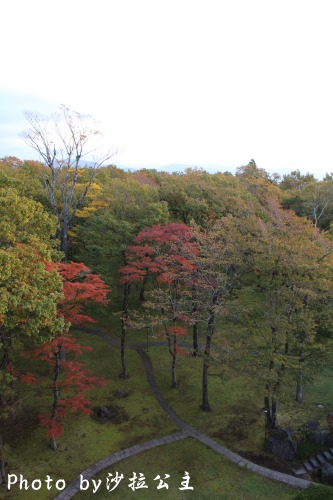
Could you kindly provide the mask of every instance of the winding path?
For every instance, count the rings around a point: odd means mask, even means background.
[[[186,438],[191,437],[204,444],[237,465],[261,475],[267,478],[275,480],[297,488],[305,489],[311,486],[312,482],[307,480],[266,468],[253,463],[233,452],[197,430],[182,420],[167,403],[157,385],[153,372],[152,365],[150,359],[144,351],[145,343],[128,343],[127,348],[135,349],[143,361],[146,372],[147,380],[156,399],[171,420],[181,431],[172,434],[151,440],[120,451],[106,457],[98,461],[89,467],[84,471],[57,496],[54,500],[68,500],[74,496],[80,489],[80,477],[81,475],[88,480],[101,471],[126,458],[156,447],[178,441]],[[119,342],[109,335],[102,332],[95,327],[94,329],[86,329],[86,331],[102,338],[113,345],[119,347]],[[164,345],[164,342],[151,344],[152,345]]]

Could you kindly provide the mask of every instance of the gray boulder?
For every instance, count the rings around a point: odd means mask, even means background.
[[[329,485],[333,485],[333,465],[329,463],[327,463],[322,467],[321,472],[321,479],[322,483]]]
[[[293,460],[295,457],[299,443],[293,440],[293,431],[290,429],[286,429],[278,428],[272,433],[266,441],[265,446],[266,450],[273,455],[276,456],[282,460]]]
[[[120,389],[115,392],[115,396],[119,398],[124,398],[129,396],[129,392],[125,390],[121,389]]]
[[[323,446],[328,435],[327,431],[323,430],[317,430],[313,432],[311,432],[307,435],[309,441],[314,444],[321,445]]]
[[[96,414],[99,419],[106,420],[111,420],[114,416],[115,415],[114,413],[110,408],[106,407],[98,407],[96,410]]]
[[[318,421],[314,420],[309,420],[311,421],[306,422],[303,426],[304,429],[311,430],[315,430],[319,428],[320,424]]]
[[[326,435],[326,439],[325,437],[324,445],[328,448],[332,448],[333,446],[333,429],[327,434]]]

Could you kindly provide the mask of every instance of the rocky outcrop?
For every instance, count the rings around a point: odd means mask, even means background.
[[[283,460],[294,460],[299,444],[293,437],[293,433],[292,429],[286,429],[278,428],[270,435],[265,444],[266,450],[273,455]]]

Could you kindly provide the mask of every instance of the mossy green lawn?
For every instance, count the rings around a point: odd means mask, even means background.
[[[98,491],[94,495],[91,482],[88,489],[77,494],[74,498],[81,499],[106,498],[110,495],[118,499],[153,499],[166,500],[199,499],[260,500],[264,499],[277,500],[283,500],[294,499],[298,491],[281,484],[276,483],[237,466],[231,463],[205,446],[188,437],[187,439],[145,452],[122,461],[107,469],[94,477],[95,481],[101,478],[102,482]],[[133,472],[144,474],[148,489],[140,489],[133,491],[128,487],[129,479],[133,476]],[[113,492],[108,493],[106,487],[106,479],[109,473],[115,476],[116,472],[125,476]],[[193,491],[179,491],[186,470],[190,476],[189,485],[193,487]],[[156,490],[159,482],[153,480],[158,475],[164,480],[166,474],[171,475],[165,482],[169,485],[169,489]]]
[[[263,408],[264,398],[264,388],[259,387],[257,382],[252,380],[241,366],[233,369],[232,373],[222,372],[222,367],[217,363],[212,363],[209,372],[208,392],[212,412],[204,412],[200,409],[201,401],[202,373],[203,357],[177,356],[177,369],[178,389],[171,389],[171,358],[166,347],[151,347],[149,351],[158,385],[167,400],[180,417],[203,432],[236,450],[255,453],[263,452],[265,425]],[[324,428],[327,427],[326,417],[327,413],[333,410],[333,386],[331,382],[333,374],[333,368],[324,371],[312,382],[305,385],[303,392],[303,403],[295,402],[295,385],[286,386],[284,396],[279,403],[278,421],[280,426],[298,428],[309,420],[314,419],[318,420]],[[319,401],[326,405],[323,409],[316,406]]]
[[[92,407],[114,405],[119,409],[119,420],[115,423],[100,423],[89,417],[71,414],[65,418],[65,431],[58,441],[58,449],[55,453],[49,449],[45,431],[38,424],[38,413],[51,409],[52,395],[50,389],[20,387],[22,407],[16,423],[4,430],[4,437],[8,445],[6,457],[9,474],[22,474],[30,482],[36,478],[45,479],[48,473],[54,480],[65,478],[67,485],[82,471],[98,460],[117,451],[173,432],[177,430],[158,405],[148,385],[142,361],[134,350],[127,349],[126,358],[130,377],[126,381],[120,378],[121,366],[119,349],[96,335],[73,330],[81,344],[93,346],[95,350],[82,355],[82,360],[96,375],[107,378],[109,382],[105,388],[91,391]],[[213,410],[210,414],[200,411],[202,357],[196,358],[178,356],[177,368],[179,389],[171,389],[171,359],[166,346],[154,347],[150,344],[149,351],[158,385],[168,402],[182,418],[203,432],[226,444],[232,449],[254,453],[262,453],[264,433],[264,421],[262,409],[262,395],[255,384],[241,370],[238,375],[221,376],[221,368],[218,363],[212,365],[209,380],[210,400]],[[129,498],[132,494],[143,498],[186,498],[178,489],[182,474],[186,469],[190,473],[195,489],[190,495],[194,498],[234,498],[238,499],[267,498],[294,498],[298,491],[270,481],[234,465],[204,446],[188,438],[182,441],[145,452],[121,462],[111,470],[107,469],[98,476],[104,479],[107,473],[117,471],[127,477],[133,472],[143,472],[153,485],[148,494],[140,490],[133,492],[126,486],[122,485],[117,492],[117,498]],[[305,388],[304,401],[301,405],[293,401],[292,394],[294,388],[290,388],[290,401],[280,404],[279,413],[281,425],[289,425],[294,420],[298,425],[312,418],[323,420],[328,407],[323,411],[317,408],[315,402],[331,402],[333,388],[327,383],[332,373],[328,370]],[[55,490],[21,491],[15,485],[9,495],[4,486],[0,486],[0,498],[46,499],[55,497]],[[153,479],[159,473],[162,478],[165,473],[170,474],[170,490],[154,491]],[[40,362],[20,360],[22,370],[28,370],[31,362],[40,374],[47,374],[48,369]],[[128,332],[128,342],[145,341],[145,332]],[[129,392],[128,398],[115,398],[116,389],[124,389]],[[104,323],[104,333],[112,333],[113,328]],[[91,493],[80,493],[86,497]]]
[[[119,422],[102,424],[89,417],[70,413],[64,420],[64,433],[58,440],[58,450],[54,452],[50,450],[45,428],[40,428],[38,416],[40,412],[51,411],[52,393],[49,387],[39,388],[24,386],[20,387],[21,408],[17,410],[17,421],[10,419],[2,430],[4,440],[7,449],[5,459],[8,464],[7,471],[10,474],[22,475],[31,482],[35,477],[44,480],[48,473],[52,479],[64,478],[67,484],[75,478],[77,474],[96,461],[117,451],[154,438],[171,433],[177,430],[167,417],[156,401],[148,385],[143,364],[135,351],[128,351],[127,358],[130,368],[130,378],[125,381],[119,378],[120,371],[120,350],[96,336],[78,331],[73,331],[80,343],[94,347],[94,351],[85,353],[79,358],[96,374],[109,380],[107,387],[95,389],[88,394],[92,407],[113,405],[119,408]],[[28,490],[20,493],[19,488],[14,486],[10,494],[6,493],[6,488],[3,484],[0,488],[0,497],[35,499],[54,498],[54,489],[47,493],[45,489],[38,491]],[[34,362],[18,359],[22,369],[28,370],[34,363],[34,369],[47,376],[48,367],[41,362]],[[115,398],[116,389],[124,389],[130,393],[127,398]]]

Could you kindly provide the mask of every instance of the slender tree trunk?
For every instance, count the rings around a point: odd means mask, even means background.
[[[267,389],[267,396],[265,399],[265,410],[267,405],[268,410],[267,417],[267,426],[271,429],[275,429],[277,425],[277,400],[275,392],[279,383],[278,381],[274,387],[269,382],[266,387]],[[271,324],[271,331],[272,345],[275,346],[276,340],[276,327]],[[275,367],[274,357],[272,357],[269,363],[269,370],[272,372]],[[274,346],[274,356],[277,354],[277,350]]]
[[[5,482],[5,478],[6,474],[5,469],[5,465],[2,452],[3,444],[2,437],[0,434],[0,484],[4,482]]]
[[[3,355],[2,360],[0,366],[0,372],[4,373],[6,370],[10,362],[10,358],[11,338],[10,341],[8,346],[8,344],[5,339],[4,334],[2,334],[3,350]],[[5,396],[1,391],[1,387],[0,390],[0,406],[5,406],[7,403]],[[7,348],[6,346],[5,342],[6,343],[7,343]]]
[[[267,428],[271,428],[271,414],[270,409],[269,396],[265,396],[264,401],[264,408],[265,412],[266,424]]]
[[[5,348],[4,349],[3,357],[2,359],[0,367],[0,371],[5,372],[9,363],[10,358],[9,357],[9,349]]]
[[[172,373],[172,388],[177,388],[176,371],[176,351],[177,339],[176,335],[174,335],[173,340],[173,346]]]
[[[303,374],[303,370],[302,368],[305,357],[304,350],[303,352],[304,342],[304,338],[302,341],[302,350],[300,354],[299,364],[299,368],[297,384],[296,391],[296,401],[298,402],[302,402],[302,388]]]
[[[198,357],[199,349],[198,343],[198,339],[199,327],[198,322],[195,322],[193,326],[193,355],[194,357]]]
[[[208,372],[209,364],[207,354],[207,348],[210,348],[210,341],[206,342],[205,355],[203,368],[202,387],[202,402],[201,409],[205,411],[211,411],[211,410],[208,399]]]
[[[214,332],[215,326],[215,314],[214,307],[216,303],[217,297],[213,296],[213,307],[211,311],[207,327],[207,332],[205,349],[204,358],[203,370],[202,383],[202,402],[201,409],[204,411],[211,411],[211,408],[209,404],[208,395],[208,373],[210,356],[211,344],[211,340]]]
[[[194,286],[192,290],[192,302],[193,306],[192,307],[192,311],[195,321],[194,325],[193,326],[193,356],[196,357],[198,356],[198,352],[199,350],[198,346],[198,342],[199,324],[197,318],[197,303],[196,298],[197,300],[196,293],[196,287]]]
[[[64,364],[66,361],[66,349],[65,349],[62,347],[59,353],[59,360],[63,362]],[[64,368],[63,366],[62,368]]]
[[[303,372],[301,366],[299,369],[297,384],[296,391],[296,401],[298,402],[302,402],[302,382]]]
[[[173,350],[172,347],[172,343],[171,338],[166,320],[165,319],[164,313],[164,309],[165,308],[161,307],[162,320],[165,332],[168,345],[169,352],[172,357],[172,367],[171,371],[172,379],[171,387],[173,388],[177,388],[176,369],[176,364],[177,350],[176,352],[177,339],[176,335],[174,335],[173,342]],[[174,319],[173,323],[175,327],[176,322]]]
[[[271,415],[271,423],[270,427],[274,430],[277,426],[277,400],[275,396],[272,396]]]
[[[177,338],[175,334],[173,336],[173,348],[172,353],[171,350],[171,338],[170,340],[170,344],[169,349],[171,353],[172,355],[172,382],[171,387],[173,388],[177,388],[176,371],[177,351]],[[176,327],[176,311],[175,304],[170,304],[172,305],[174,318],[173,319],[173,326]]]
[[[54,424],[57,414],[59,396],[58,385],[60,369],[59,359],[60,357],[61,346],[59,343],[58,350],[55,354],[55,368],[53,388],[53,405],[51,419],[51,427]],[[52,450],[56,450],[57,446],[56,439],[54,435],[50,435],[50,446]]]
[[[147,282],[148,276],[148,271],[146,268],[146,275],[144,277],[140,291],[139,298],[140,303],[143,303],[145,300],[144,291],[145,293],[145,287]]]
[[[62,239],[62,249],[64,253],[64,262],[67,262],[68,256],[68,216],[66,212],[65,211],[64,218],[63,228]]]
[[[124,286],[124,294],[123,307],[121,325],[122,323],[121,332],[121,351],[122,373],[122,378],[127,379],[128,375],[126,367],[125,350],[125,344],[126,330],[128,318],[128,311],[130,291],[130,284],[128,281]]]

